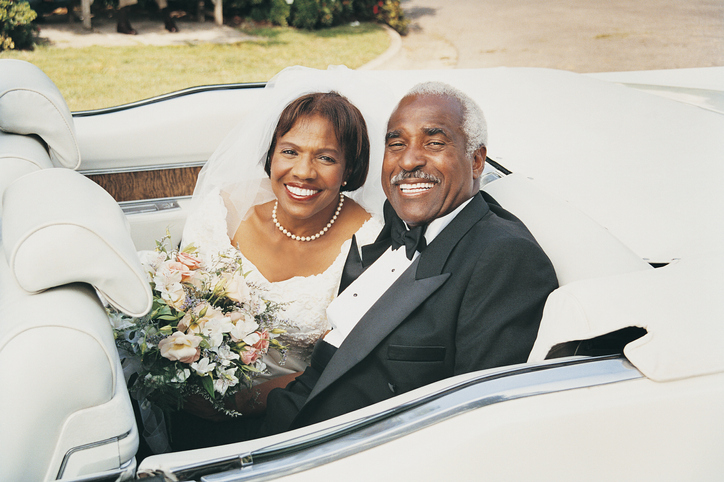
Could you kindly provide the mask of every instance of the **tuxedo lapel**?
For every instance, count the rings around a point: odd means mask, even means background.
[[[386,200],[383,211],[386,222],[377,238],[372,244],[361,247],[362,257],[360,257],[360,250],[356,240],[356,236],[353,236],[349,253],[344,265],[339,287],[338,294],[342,293],[362,272],[381,256],[391,245],[391,230],[392,216],[396,216],[390,204]]]
[[[377,301],[360,320],[341,345],[329,362],[309,396],[307,402],[313,398],[364,358],[391,332],[448,279],[449,273],[422,279],[415,279],[420,256],[412,264],[388,290]]]
[[[353,235],[349,252],[344,265],[340,281],[340,284],[338,294],[340,294],[365,270],[361,260],[355,234]]]
[[[449,278],[450,273],[442,273],[442,269],[454,248],[463,236],[482,218],[490,215],[490,209],[479,192],[471,201],[430,244],[390,288],[377,301],[360,320],[330,360],[307,400],[307,403],[323,390],[371,353],[387,335],[388,335]],[[385,208],[386,225],[374,244],[362,247],[362,258],[366,269],[368,253],[375,253],[374,260],[378,257],[377,250],[383,252],[390,246],[389,233],[390,216],[397,216],[386,201]]]
[[[452,254],[456,245],[468,232],[475,224],[485,217],[492,215],[489,208],[479,191],[472,199],[444,229],[433,240],[420,255],[420,263],[417,270],[416,279],[423,279],[440,274],[448,259]]]

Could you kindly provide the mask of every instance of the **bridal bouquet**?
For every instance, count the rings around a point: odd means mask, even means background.
[[[111,309],[109,314],[119,350],[137,374],[129,388],[138,400],[147,399],[163,409],[180,410],[185,397],[192,394],[200,395],[211,403],[215,409],[232,416],[241,415],[224,407],[224,398],[250,386],[253,378],[266,369],[261,357],[271,349],[284,350],[275,338],[283,331],[283,321],[276,317],[281,305],[264,299],[259,289],[245,281],[240,254],[235,249],[220,253],[205,267],[192,245],[180,251],[169,250],[166,237],[159,241],[155,251],[140,252],[141,261],[148,274],[154,298],[151,312],[142,318],[133,318]]]

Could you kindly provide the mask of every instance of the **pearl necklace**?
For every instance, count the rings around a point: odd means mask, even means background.
[[[344,201],[344,195],[340,192],[340,200],[335,213],[325,227],[319,232],[312,236],[298,236],[291,233],[278,222],[276,212],[277,214],[278,201],[276,201],[272,212],[272,219],[277,228],[288,237],[297,241],[304,241],[304,242],[316,240],[327,232],[335,222],[342,208]]]

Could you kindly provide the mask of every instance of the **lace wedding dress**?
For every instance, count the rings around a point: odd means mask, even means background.
[[[289,323],[285,333],[278,339],[287,347],[286,356],[282,358],[277,351],[272,350],[263,359],[269,372],[254,379],[256,384],[279,376],[304,370],[309,363],[315,342],[330,328],[326,316],[326,309],[337,293],[343,267],[352,241],[346,240],[334,262],[322,273],[310,276],[297,276],[278,282],[269,282],[247,258],[242,255],[243,271],[250,271],[246,279],[264,291],[264,295],[268,300],[286,304],[279,315]],[[199,255],[204,262],[208,263],[211,257],[225,251],[234,249],[228,236],[226,219],[227,211],[217,189],[207,195],[189,217],[185,225],[182,247],[192,243],[199,249]],[[372,243],[382,228],[381,220],[373,216],[356,233],[358,246]]]

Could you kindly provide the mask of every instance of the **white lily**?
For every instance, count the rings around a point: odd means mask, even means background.
[[[223,341],[223,337],[224,333],[228,333],[234,329],[234,325],[228,317],[222,316],[218,316],[210,320],[203,326],[202,331],[203,334],[208,337],[208,341],[212,347],[217,347],[221,345]]]
[[[205,376],[209,374],[215,369],[217,363],[210,362],[210,358],[205,357],[196,362],[195,362],[190,365],[191,369],[195,370],[197,374],[201,376]]]
[[[252,333],[254,333],[259,327],[258,323],[254,321],[253,317],[245,313],[242,318],[236,321],[233,329],[229,332],[232,339],[236,342],[243,340]]]
[[[235,376],[236,368],[230,368],[225,370],[221,369],[216,371],[218,378],[214,382],[214,390],[223,396],[229,387],[235,386],[239,381],[237,377]]]

